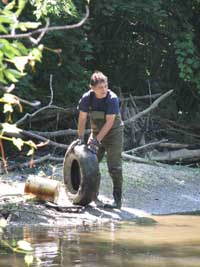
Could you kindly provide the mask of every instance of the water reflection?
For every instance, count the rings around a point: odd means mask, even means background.
[[[52,266],[63,267],[69,266],[82,267],[107,266],[156,267],[185,267],[183,266],[191,267],[200,266],[200,216],[161,216],[151,218],[150,222],[158,222],[156,223],[140,223],[136,222],[117,224],[112,223],[103,227],[87,227],[58,229],[58,228],[33,227],[15,228],[9,229],[9,235],[10,241],[23,238],[31,243],[34,248],[34,262],[31,266],[39,267],[43,266],[54,267]],[[0,266],[5,267],[21,267],[25,266],[24,260],[22,255],[8,254],[2,248],[0,251]]]

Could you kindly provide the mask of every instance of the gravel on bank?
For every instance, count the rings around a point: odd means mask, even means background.
[[[13,210],[12,204],[7,211],[7,213],[11,212],[11,222],[18,224],[28,224],[63,225],[76,225],[99,224],[111,221],[117,221],[132,220],[139,217],[150,217],[152,213],[155,215],[177,213],[196,211],[200,211],[200,169],[180,166],[173,166],[167,165],[159,166],[155,166],[130,162],[124,162],[123,165],[124,180],[123,185],[123,207],[121,211],[117,210],[107,210],[95,207],[94,202],[81,213],[65,213],[50,209],[41,204],[36,204],[30,201],[28,203],[24,198],[23,194],[24,188],[24,184],[29,175],[47,176],[51,174],[51,169],[46,165],[27,173],[26,172],[20,173],[13,172],[8,175],[1,175],[0,180],[0,214],[6,214],[5,208],[9,201],[16,204]],[[99,197],[105,202],[111,201],[112,197],[112,184],[107,169],[106,163],[104,161],[100,166],[102,176]],[[56,165],[53,169],[53,178],[62,182],[62,165]],[[71,204],[65,192],[64,188],[62,188],[59,200],[59,204],[66,206]],[[6,199],[3,195],[8,195]],[[15,194],[22,194],[18,196]]]
[[[155,215],[175,213],[183,212],[198,211],[200,210],[200,168],[193,168],[175,165],[175,166],[168,165],[156,166],[144,164],[140,164],[131,162],[124,162],[123,167],[124,180],[123,187],[123,205],[127,207],[136,208]],[[111,182],[109,176],[105,174],[102,180],[101,193],[106,196],[110,197],[111,187]],[[105,169],[102,165],[101,169]]]

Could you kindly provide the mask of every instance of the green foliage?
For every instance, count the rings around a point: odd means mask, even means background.
[[[196,48],[193,41],[194,37],[194,33],[193,32],[190,32],[182,34],[180,39],[175,41],[175,46],[176,50],[175,52],[177,56],[177,60],[180,71],[179,75],[183,80],[187,82],[191,82],[195,83],[197,88],[200,90],[200,74],[199,70],[200,64],[200,60],[197,49]]]
[[[77,16],[77,10],[75,6],[71,0],[53,0],[55,1],[49,0],[30,0],[30,3],[36,8],[34,12],[35,16],[36,14],[37,19],[40,19],[41,17],[45,17],[50,15],[51,14],[58,16],[62,16],[64,13],[64,15]]]
[[[42,61],[33,74],[31,78],[30,75],[23,78],[20,83],[20,95],[26,98],[30,96],[39,100],[44,104],[48,103],[49,99],[49,83],[50,73],[53,77],[54,103],[64,107],[77,101],[81,94],[88,89],[88,83],[91,72],[87,67],[93,58],[93,49],[92,45],[88,40],[86,30],[90,29],[89,23],[86,23],[83,27],[69,31],[57,31],[48,33],[43,40],[44,48],[44,56]],[[85,11],[85,5],[83,1],[74,1],[75,3],[78,16],[77,18],[72,17],[66,18],[69,14],[64,12],[58,16],[56,12],[50,12],[49,9],[45,9],[45,13],[55,25],[61,25],[69,23],[74,23],[82,17]],[[38,91],[43,92],[38,95]],[[70,2],[66,1],[64,2],[68,3]],[[61,5],[60,1],[58,5]],[[29,89],[27,91],[27,85]]]
[[[48,103],[48,98],[45,97],[49,95],[49,78],[50,74],[53,74],[53,81],[54,97],[55,103],[60,104],[58,105],[66,106],[70,103],[76,102],[80,96],[88,87],[88,83],[91,72],[84,67],[84,63],[92,58],[92,46],[86,41],[84,37],[84,33],[82,29],[77,29],[70,32],[65,36],[64,32],[55,32],[50,34],[45,38],[44,42],[44,46],[54,48],[54,50],[62,49],[62,53],[58,56],[46,49],[44,49],[44,58],[41,64],[33,76],[34,87],[39,88],[43,91],[43,98],[39,99],[44,103]],[[38,97],[37,90],[32,93],[38,98]],[[60,24],[60,20],[56,23]]]
[[[41,61],[42,51],[43,47],[41,44],[37,47],[32,48],[28,48],[21,42],[17,40],[11,41],[6,40],[1,38],[0,41],[0,83],[7,84],[11,82],[16,83],[21,77],[25,75],[25,68],[27,64],[34,67],[36,61]],[[14,0],[9,4],[4,7],[4,9],[0,9],[0,31],[7,34],[8,33],[15,34],[17,30],[26,31],[29,29],[35,29],[41,24],[37,22],[22,22],[19,20],[19,16],[25,6],[25,1],[20,0],[17,7]]]
[[[37,89],[43,92],[39,97],[45,104],[48,100],[49,90],[49,76],[53,73],[53,85],[56,103],[65,106],[78,100],[83,91],[87,90],[89,78],[92,71],[99,69],[103,71],[109,76],[110,86],[114,88],[119,88],[123,91],[130,91],[140,95],[149,93],[149,84],[152,92],[161,92],[173,88],[177,93],[177,100],[181,106],[186,107],[183,103],[186,96],[192,98],[190,91],[199,87],[199,49],[197,45],[199,23],[199,2],[195,0],[183,4],[178,0],[164,2],[160,0],[151,1],[129,0],[117,0],[103,1],[92,0],[90,4],[90,18],[81,29],[65,32],[52,32],[43,39],[45,57],[32,77],[28,76],[22,79],[21,92],[27,97],[27,85],[30,89],[31,96],[38,98]],[[67,15],[71,21],[75,21],[70,12],[64,8],[65,4],[71,5],[71,10],[75,10],[75,14],[79,16],[84,12],[84,2],[79,0],[74,0],[72,6],[70,1],[54,1],[55,5],[49,5],[49,1],[35,1],[30,2],[35,5],[37,12],[41,11],[37,18],[49,17],[56,25],[65,24]],[[197,105],[191,99],[188,109]]]
[[[83,88],[85,88],[88,77],[89,71],[83,67],[81,61],[89,61],[92,57],[92,47],[88,42],[84,31],[79,29],[66,35],[61,32],[53,32],[44,40],[44,44],[36,45],[28,44],[27,39],[23,41],[20,39],[3,39],[3,34],[0,40],[0,85],[14,89],[17,82],[18,94],[20,97],[41,99],[44,105],[49,93],[49,74],[53,73],[55,81],[54,86],[56,90],[55,99],[64,104],[68,103],[73,99],[77,99],[77,95],[82,93]],[[9,2],[4,6],[0,5],[0,31],[4,34],[9,34],[13,35],[37,29],[42,24],[39,22],[35,22],[35,16],[39,19],[49,16],[57,25],[62,25],[64,20],[66,24],[75,22],[75,16],[78,16],[78,12],[75,6],[71,0],[61,1],[29,1],[28,6],[25,5],[27,1],[23,0]],[[0,135],[0,139],[12,142],[14,146],[21,150],[24,145],[28,145],[30,149],[27,154],[28,156],[32,155],[37,147],[32,141],[25,141],[20,138],[11,138],[6,136],[7,133],[19,134],[21,131],[13,122],[15,115],[15,107],[18,106],[21,113],[23,108],[20,104],[20,98],[10,93],[4,93],[0,100],[3,105],[3,111],[5,114],[5,122],[0,123],[2,130]],[[35,67],[36,62],[42,63],[40,67],[37,71]],[[43,51],[45,51],[46,60],[42,60]],[[27,75],[31,68],[33,75]],[[84,3],[80,3],[79,8],[81,9]],[[71,15],[71,20],[67,19]],[[59,47],[54,46],[59,43]],[[38,91],[43,92],[38,95]],[[63,95],[68,95],[64,98],[63,99]],[[62,40],[65,35],[66,39]],[[34,82],[29,83],[30,80]]]
[[[154,75],[158,75],[158,67],[162,59],[166,57],[164,42],[161,43],[159,34],[164,34],[166,21],[166,14],[165,10],[161,9],[161,1],[113,1],[92,1],[92,13],[93,17],[92,24],[92,32],[95,35],[89,33],[89,39],[92,43],[94,48],[94,58],[93,65],[94,65],[108,73],[111,80],[111,85],[116,85],[127,91],[133,90],[140,91],[139,93],[142,94],[141,89],[145,94],[147,90],[147,79],[149,79],[149,73],[152,80],[160,79]],[[150,16],[153,12],[154,16]]]
[[[194,91],[200,92],[199,67],[199,47],[198,43],[199,37],[200,16],[199,11],[200,3],[195,0],[183,2],[179,0],[161,1],[162,0],[148,1],[115,0],[107,1],[105,0],[101,1],[93,0],[91,3],[91,14],[90,25],[91,29],[87,30],[88,36],[88,41],[93,45],[93,59],[86,65],[92,69],[99,69],[107,73],[110,79],[110,87],[120,87],[122,91],[131,91],[136,95],[148,94],[150,89],[154,92],[164,92],[169,89],[175,89],[176,95],[177,109],[185,110],[187,114],[198,109],[198,101],[194,97]],[[189,104],[185,105],[185,98]]]
[[[110,86],[114,88],[119,88],[124,92],[131,92],[137,95],[160,92],[164,92],[169,89],[175,89],[176,95],[174,101],[177,106],[176,113],[180,108],[184,113],[200,110],[199,103],[193,96],[195,91],[200,93],[200,79],[199,68],[200,64],[199,51],[200,1],[194,0],[183,2],[179,0],[162,1],[158,0],[145,1],[137,0],[115,0],[105,1],[90,0],[90,18],[81,28],[71,31],[49,32],[43,40],[43,45],[35,47],[29,47],[26,42],[0,40],[0,79],[2,84],[18,83],[19,95],[24,97],[36,98],[46,104],[49,100],[49,76],[53,74],[54,103],[65,107],[70,104],[75,104],[80,96],[88,87],[89,77],[92,71],[98,69],[103,71],[109,76]],[[23,9],[23,1],[19,1],[17,6],[12,2],[6,6],[6,10],[2,9],[0,15],[0,31],[5,34],[11,32],[14,27],[19,32],[30,30],[39,26],[35,18],[42,21],[46,16],[50,18],[51,25],[62,25],[77,22],[85,12],[85,1],[79,0],[56,0],[52,1],[30,0],[27,8]],[[12,112],[13,105],[7,104],[4,108],[7,114]],[[35,62],[41,63],[35,69]],[[32,69],[33,73],[26,74]],[[187,98],[188,105],[184,105]],[[11,12],[15,14],[13,19]]]
[[[17,83],[26,73],[25,71],[28,64],[30,66],[34,69],[35,63],[41,61],[42,55],[43,45],[39,45],[34,47],[28,47],[24,45],[21,41],[16,40],[12,41],[1,38],[0,41],[0,85],[8,85],[14,89],[14,85],[10,85],[11,83]],[[4,140],[12,142],[20,151],[24,145],[30,146],[30,151],[29,149],[28,155],[32,155],[34,151],[37,147],[32,141],[24,141],[20,138],[11,138],[4,135],[6,133],[19,133],[22,131],[15,126],[12,122],[12,115],[15,106],[19,106],[19,111],[22,112],[22,107],[20,101],[18,97],[12,94],[8,93],[4,93],[2,97],[0,98],[0,102],[3,103],[3,111],[6,115],[6,121],[1,123],[1,129],[0,138]],[[6,5],[4,8],[0,9],[0,29],[3,33],[8,34],[15,35],[19,30],[23,32],[28,30],[37,28],[41,24],[38,22],[22,22],[18,19],[23,10],[25,6],[26,0],[19,0],[17,4],[15,0]]]

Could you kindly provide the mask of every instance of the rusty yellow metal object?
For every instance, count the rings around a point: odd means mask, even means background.
[[[26,181],[24,191],[25,193],[35,195],[38,199],[47,201],[54,202],[56,203],[57,201],[60,189],[60,182],[47,178],[40,177],[36,176],[30,176]]]

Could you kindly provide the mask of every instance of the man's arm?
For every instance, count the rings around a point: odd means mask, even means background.
[[[88,113],[86,112],[81,111],[79,112],[78,125],[78,137],[81,138],[84,136],[85,129],[87,120],[87,117]]]
[[[105,123],[96,137],[96,138],[100,143],[104,137],[105,137],[112,127],[114,123],[116,115],[117,114],[114,114],[110,115],[106,115],[106,121]]]

